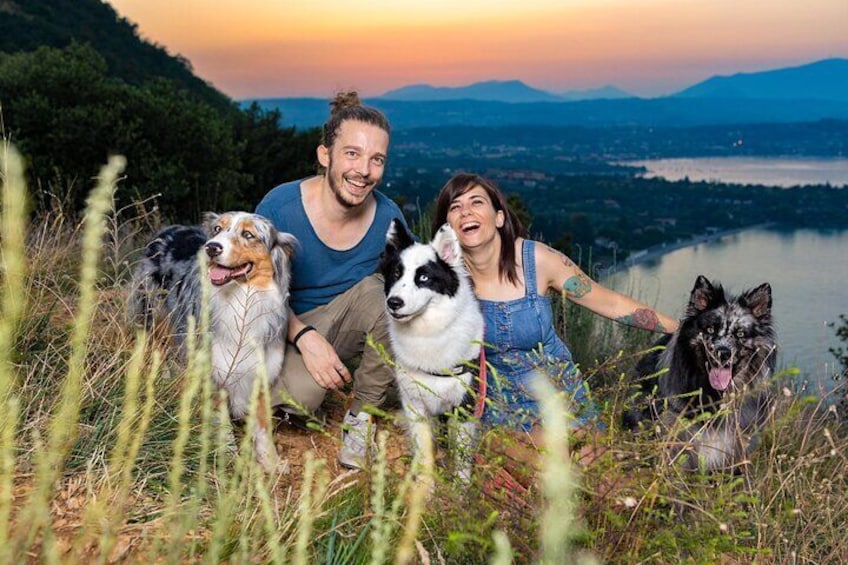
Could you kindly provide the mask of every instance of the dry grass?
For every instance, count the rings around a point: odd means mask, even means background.
[[[459,489],[441,472],[443,453],[410,462],[403,432],[389,420],[381,429],[380,448],[370,473],[349,474],[335,465],[339,422],[347,397],[331,397],[327,428],[310,432],[280,426],[276,436],[279,451],[293,463],[290,476],[266,477],[254,465],[248,441],[234,454],[215,411],[203,345],[198,343],[187,366],[176,362],[159,341],[139,333],[124,320],[124,284],[143,240],[157,224],[155,217],[109,209],[119,170],[117,162],[102,172],[98,190],[102,199],[81,222],[54,210],[25,227],[24,192],[15,157],[7,146],[3,150],[2,313],[0,337],[0,562],[115,562],[446,563],[571,562],[650,563],[841,563],[848,555],[848,544],[840,525],[848,523],[848,443],[844,424],[825,401],[791,392],[784,397],[751,462],[737,475],[686,473],[662,460],[659,439],[623,432],[616,422],[628,395],[622,378],[637,353],[610,355],[584,371],[594,384],[607,427],[596,439],[607,451],[587,469],[571,464],[562,401],[549,390],[542,393],[547,434],[543,470],[521,500],[488,487],[501,466],[497,458],[486,453],[473,485]]]

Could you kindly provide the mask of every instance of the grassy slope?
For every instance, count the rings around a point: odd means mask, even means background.
[[[219,433],[201,351],[185,366],[156,340],[138,336],[124,319],[125,282],[139,247],[157,222],[151,217],[117,221],[112,213],[77,224],[59,211],[38,218],[28,227],[25,248],[11,234],[23,234],[23,213],[14,210],[22,184],[11,159],[4,159],[3,242],[3,343],[0,388],[4,404],[0,412],[0,557],[4,563],[28,559],[88,562],[92,560],[277,562],[322,563],[381,562],[395,559],[455,563],[505,562],[514,551],[516,561],[575,562],[585,551],[610,563],[772,563],[797,562],[837,563],[848,554],[848,542],[838,525],[848,523],[845,473],[848,439],[827,407],[787,391],[752,463],[737,475],[685,475],[663,455],[660,442],[646,434],[636,438],[615,424],[628,395],[620,380],[637,355],[638,346],[625,344],[620,355],[614,336],[565,311],[570,333],[583,334],[583,369],[603,405],[606,428],[597,439],[607,452],[572,482],[573,467],[561,451],[566,433],[556,422],[563,414],[554,402],[547,420],[549,448],[544,470],[523,497],[502,496],[485,487],[504,462],[487,453],[472,487],[457,490],[435,465],[436,490],[427,495],[427,467],[413,475],[401,429],[391,423],[383,426],[382,451],[370,473],[348,474],[335,466],[339,421],[346,397],[332,397],[328,427],[310,432],[280,428],[277,447],[295,464],[291,476],[266,479],[256,471],[245,448],[236,457]]]

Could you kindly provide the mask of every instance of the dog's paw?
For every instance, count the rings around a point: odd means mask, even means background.
[[[289,474],[290,466],[287,460],[279,457],[276,452],[268,453],[256,452],[256,461],[266,475],[272,476]]]

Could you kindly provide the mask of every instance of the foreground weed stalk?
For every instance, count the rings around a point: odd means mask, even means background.
[[[435,459],[432,436],[428,426],[421,435],[422,449],[418,450],[412,463],[410,475],[416,476],[417,480],[411,485],[409,499],[407,518],[396,556],[395,563],[401,565],[413,562],[415,555],[414,547],[427,501],[434,487],[434,475]]]
[[[236,470],[231,478],[227,470],[227,449],[230,433],[230,428],[223,424],[229,417],[225,396],[221,390],[217,394],[218,404],[216,415],[218,424],[216,432],[216,447],[218,454],[216,460],[215,475],[217,483],[217,502],[212,523],[210,527],[212,533],[209,547],[206,557],[206,563],[219,563],[222,557],[222,553],[228,530],[232,525],[242,487],[241,473],[238,471],[243,468],[241,454],[236,460]]]
[[[326,493],[329,481],[327,471],[323,460],[316,460],[313,454],[310,450],[305,455],[304,471],[300,501],[298,508],[297,536],[293,561],[296,565],[308,565],[310,562],[307,551],[315,520],[318,514],[318,510]]]
[[[571,544],[574,534],[573,518],[576,510],[575,494],[577,485],[572,463],[570,459],[568,442],[569,435],[568,412],[563,409],[561,397],[547,380],[539,379],[534,382],[533,393],[539,401],[544,427],[544,437],[545,447],[542,463],[542,488],[545,499],[545,509],[541,519],[541,555],[538,563],[549,564],[571,563],[575,561]]]
[[[161,364],[161,356],[159,352],[154,352],[150,370],[143,372],[144,352],[148,337],[142,332],[138,338],[127,370],[122,417],[118,425],[118,432],[116,441],[109,459],[109,465],[106,475],[106,485],[100,497],[88,509],[86,522],[89,526],[89,536],[99,536],[97,540],[101,562],[106,562],[117,540],[117,532],[124,520],[127,504],[127,500],[133,480],[133,471],[141,444],[148,428],[154,403],[154,383],[158,375]],[[139,410],[140,391],[143,377],[145,386],[145,404]]]
[[[186,467],[186,451],[192,431],[192,422],[195,400],[204,389],[204,382],[210,378],[211,360],[209,326],[209,282],[202,277],[200,319],[189,318],[186,340],[188,363],[178,411],[178,425],[168,477],[170,502],[169,512],[172,523],[169,558],[174,562],[178,562],[184,550],[184,537],[197,517],[195,513],[197,500],[187,509],[181,508],[183,489],[183,477]],[[201,272],[206,272],[206,253],[197,253]]]
[[[96,302],[95,286],[98,273],[98,265],[106,223],[106,217],[113,204],[113,195],[118,177],[125,167],[125,158],[114,155],[100,172],[98,183],[89,196],[85,213],[80,276],[78,310],[73,324],[68,374],[61,391],[57,411],[51,422],[47,444],[37,463],[36,486],[28,502],[23,522],[28,529],[26,548],[32,544],[38,531],[49,522],[49,498],[56,482],[62,473],[67,456],[78,435],[78,427],[82,379],[86,369],[87,343]]]
[[[26,199],[22,160],[16,150],[4,142],[0,150],[0,172],[3,181],[1,233],[0,238],[3,282],[2,305],[2,315],[0,319],[0,408],[0,481],[0,559],[7,562],[8,531],[14,481],[16,436],[19,412],[19,400],[12,394],[17,382],[16,372],[13,368],[13,354],[18,326],[25,304],[25,284],[26,272],[25,247],[25,233],[27,228]]]
[[[371,532],[372,546],[370,564],[377,565],[385,563],[388,550],[389,542],[388,538],[391,531],[391,523],[387,517],[386,505],[387,471],[387,457],[386,453],[387,439],[387,431],[380,431],[377,435],[377,449],[372,470],[371,503],[374,525]]]

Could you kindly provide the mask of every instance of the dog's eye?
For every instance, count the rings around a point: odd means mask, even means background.
[[[244,239],[249,240],[253,239],[256,236],[249,231],[246,230],[242,232],[242,236]]]
[[[222,231],[222,227],[219,225],[215,225],[212,230],[213,234],[218,234]]]
[[[708,334],[712,335],[713,334],[715,333],[715,328],[711,326],[708,326],[706,330]]]
[[[422,273],[417,276],[417,282],[421,283],[425,283],[429,281],[429,276],[425,274]]]
[[[744,330],[741,330],[741,329],[736,332],[736,335],[738,338],[742,338],[746,337],[745,334]]]

